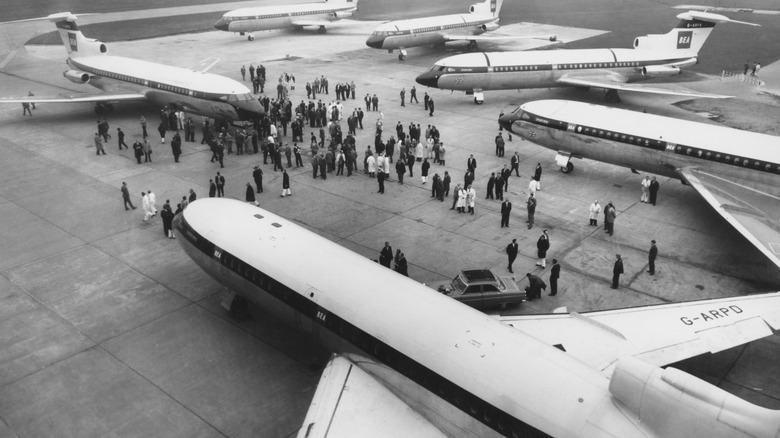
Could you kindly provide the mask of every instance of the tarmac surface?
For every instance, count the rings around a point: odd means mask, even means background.
[[[153,163],[137,165],[131,151],[118,151],[114,139],[106,144],[107,156],[96,156],[92,142],[96,117],[90,104],[39,105],[31,117],[22,117],[20,105],[0,105],[0,353],[0,437],[176,436],[285,437],[297,434],[329,353],[252,306],[250,319],[236,319],[219,306],[223,288],[192,263],[174,240],[164,238],[160,219],[144,224],[140,210],[124,211],[119,188],[125,180],[138,207],[141,191],[154,190],[160,207],[168,198],[174,204],[192,188],[202,197],[208,194],[208,180],[219,170],[227,177],[226,196],[242,199],[253,168],[263,157],[228,155],[224,170],[209,161],[210,151],[199,143],[184,143],[181,163],[174,163],[168,144],[154,144]],[[602,103],[600,91],[550,90],[486,93],[486,104],[476,107],[467,95],[418,88],[419,99],[427,91],[437,102],[433,118],[418,105],[399,106],[399,89],[414,86],[414,77],[444,55],[441,50],[417,48],[404,64],[385,52],[365,48],[365,34],[375,23],[357,23],[354,28],[317,33],[270,32],[258,35],[254,44],[229,33],[209,32],[110,44],[111,53],[187,67],[217,52],[223,60],[210,71],[238,79],[240,65],[263,62],[270,80],[287,71],[298,79],[292,102],[305,99],[305,82],[323,74],[331,82],[355,80],[358,99],[344,104],[348,111],[361,104],[365,93],[378,95],[386,134],[399,122],[437,125],[448,148],[446,166],[432,165],[431,173],[447,171],[460,182],[470,153],[477,157],[477,207],[474,216],[451,212],[451,198],[435,202],[417,175],[386,183],[386,195],[377,194],[376,181],[363,175],[312,180],[309,166],[290,169],[293,197],[280,198],[281,176],[266,165],[261,205],[369,258],[376,258],[385,240],[406,253],[411,278],[427,283],[452,277],[460,267],[488,267],[505,274],[505,245],[516,237],[522,252],[514,264],[517,273],[534,272],[547,279],[549,272],[535,267],[535,243],[544,228],[551,232],[550,258],[558,258],[563,266],[558,295],[509,309],[513,313],[550,312],[560,307],[581,311],[740,295],[778,289],[780,271],[688,187],[663,177],[657,207],[639,203],[641,178],[629,170],[585,160],[577,161],[575,173],[564,175],[555,167],[553,152],[514,138],[502,159],[493,155],[498,113],[538,98],[562,98]],[[780,135],[777,101],[744,83],[688,73],[679,85],[706,92],[736,94],[737,100],[676,102],[674,98],[622,95],[623,107]],[[706,355],[675,365],[758,405],[780,410],[780,338],[774,336],[714,355]],[[8,60],[0,82],[0,96],[17,96],[30,90],[39,95],[94,91],[62,79],[63,47],[29,46]],[[521,177],[510,180],[508,197],[515,203],[509,229],[499,228],[499,202],[482,199],[489,172],[500,169],[516,150],[521,155]],[[112,133],[123,127],[130,145],[140,134],[139,116],[155,122],[159,109],[143,104],[121,104],[108,118]],[[613,201],[618,211],[614,237],[587,225],[588,205],[595,199]],[[534,230],[526,230],[523,205],[528,179],[538,161],[544,168]],[[373,140],[373,124],[380,114],[368,112],[356,139],[360,151]],[[622,253],[626,271],[619,290],[609,289],[614,253]],[[657,275],[646,275],[649,240],[658,240]]]

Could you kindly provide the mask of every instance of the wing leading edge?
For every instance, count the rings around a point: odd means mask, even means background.
[[[768,336],[780,328],[780,292],[766,294],[658,305],[584,313],[502,316],[501,321],[549,344],[559,346],[570,354],[609,375],[621,357],[632,356],[656,366],[662,366],[708,352],[714,353]]]
[[[324,370],[313,399],[297,438],[354,438],[363,437],[382,438],[399,437],[446,438],[446,435],[406,404],[370,375],[345,357],[334,356]]]
[[[677,170],[681,177],[689,184],[725,219],[774,263],[780,268],[780,197],[767,192],[754,189],[714,174],[691,168]]]
[[[582,87],[591,87],[615,90],[618,91],[624,91],[653,94],[673,95],[680,96],[700,98],[730,98],[734,96],[703,93],[685,90],[675,90],[670,88],[654,87],[650,87],[643,85],[612,81],[608,79],[603,79],[588,77],[566,77],[558,80],[558,82],[571,86]]]

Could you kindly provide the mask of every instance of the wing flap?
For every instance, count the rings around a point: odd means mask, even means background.
[[[689,184],[724,218],[773,262],[780,268],[780,198],[769,191],[761,191],[717,175],[691,168],[677,169],[682,178]]]
[[[145,94],[132,93],[134,94],[99,94],[75,97],[45,97],[31,96],[19,98],[0,98],[0,103],[72,103],[95,102],[102,102],[137,101],[147,100]]]
[[[732,96],[696,92],[687,90],[658,87],[651,87],[639,84],[630,84],[622,82],[612,81],[608,79],[595,78],[591,77],[570,77],[560,78],[557,82],[572,86],[581,87],[591,87],[633,92],[653,94],[672,95],[700,98],[731,98]]]
[[[391,392],[378,381],[355,364],[344,357],[336,356],[328,364],[323,372],[312,402],[297,437],[302,438],[353,438],[361,437],[384,438],[404,436],[439,438],[446,438],[443,433]]]
[[[662,366],[708,352],[717,352],[770,335],[780,322],[780,293],[767,294],[687,302],[573,314],[518,315],[500,317],[501,321],[537,338],[551,345],[557,345],[572,355],[607,374],[611,371],[619,358],[625,356],[637,357],[657,366]]]

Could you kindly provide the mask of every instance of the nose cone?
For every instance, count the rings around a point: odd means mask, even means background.
[[[416,82],[421,85],[434,88],[438,88],[438,81],[440,74],[439,72],[432,71],[428,71],[423,73],[416,77]]]
[[[384,36],[375,35],[371,35],[366,41],[366,45],[369,47],[377,49],[382,49],[385,38]]]
[[[214,28],[218,30],[224,31],[228,31],[229,23],[229,21],[228,21],[223,18],[220,19],[214,24]]]
[[[514,121],[518,119],[518,118],[514,113],[510,113],[500,117],[499,120],[499,125],[504,129],[510,132],[514,132],[512,128]]]
[[[252,99],[250,100],[238,102],[236,106],[236,110],[239,116],[240,120],[246,121],[250,121],[259,120],[264,114],[265,116],[265,111],[261,103],[256,100]]]

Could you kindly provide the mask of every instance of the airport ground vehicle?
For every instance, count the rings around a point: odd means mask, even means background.
[[[430,286],[445,294],[472,307],[483,309],[497,307],[502,310],[511,305],[519,304],[526,300],[526,294],[517,285],[512,277],[499,277],[490,270],[491,269],[472,269],[462,270],[450,281],[443,284],[435,283]]]

